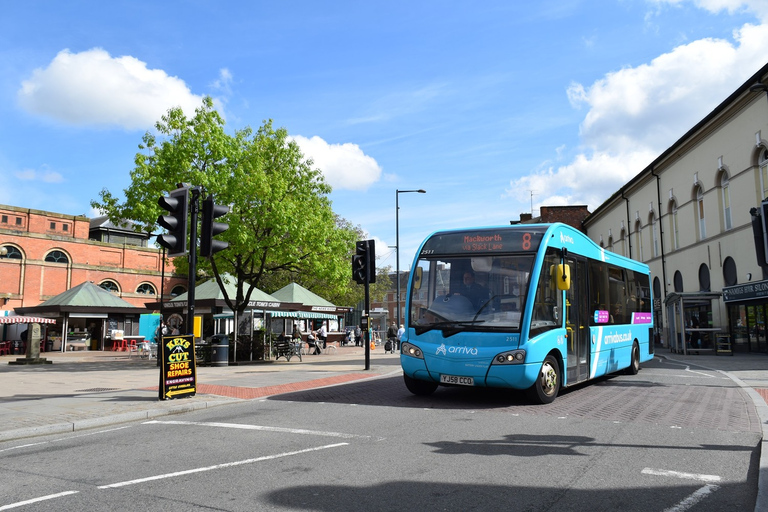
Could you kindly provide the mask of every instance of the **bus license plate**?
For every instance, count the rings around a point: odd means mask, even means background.
[[[441,377],[441,383],[448,384],[461,385],[470,386],[474,386],[474,381],[473,377],[460,376],[450,375],[446,375],[442,374]]]

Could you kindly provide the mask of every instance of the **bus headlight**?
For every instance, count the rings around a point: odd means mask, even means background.
[[[408,342],[404,342],[401,347],[402,351],[402,354],[408,355],[416,358],[423,359],[423,354],[420,348]]]
[[[513,364],[522,364],[525,360],[525,350],[514,350],[512,351],[504,352],[496,355],[494,358],[493,364],[502,364],[506,365]]]

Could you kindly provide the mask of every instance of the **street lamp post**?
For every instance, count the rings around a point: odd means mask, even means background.
[[[397,327],[401,326],[400,302],[401,293],[400,288],[399,241],[399,193],[419,193],[423,194],[427,192],[421,188],[417,190],[396,190],[396,245],[395,247],[396,253],[396,319]]]

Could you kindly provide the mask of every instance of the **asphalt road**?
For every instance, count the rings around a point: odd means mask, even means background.
[[[519,393],[443,387],[429,397],[412,396],[398,376],[292,393],[105,429],[0,443],[0,510],[311,510],[315,511],[440,510],[558,510],[695,511],[754,510],[761,427],[747,394],[732,381],[720,373],[656,361],[646,364],[638,376],[614,376],[563,393],[552,405],[529,406]]]

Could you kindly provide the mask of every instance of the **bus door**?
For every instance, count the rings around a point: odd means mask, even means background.
[[[568,334],[567,361],[567,381],[569,385],[586,380],[589,375],[590,337],[587,283],[587,263],[585,259],[569,256],[567,260],[571,270],[571,286],[566,292],[566,326]]]

